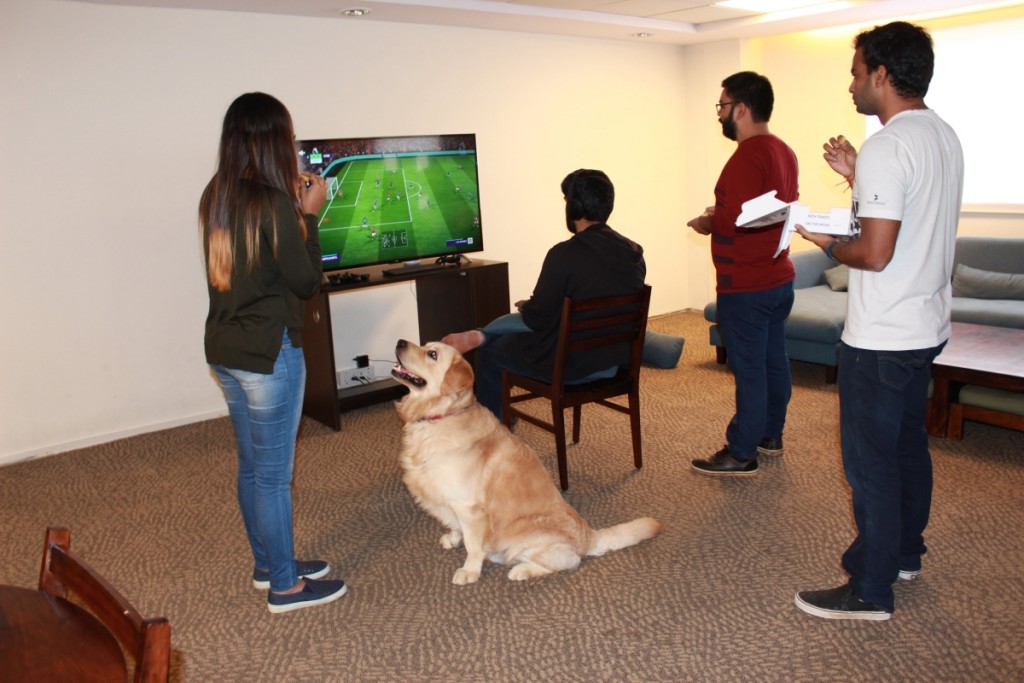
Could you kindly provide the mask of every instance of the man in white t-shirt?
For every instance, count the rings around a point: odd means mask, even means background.
[[[831,259],[850,267],[848,307],[839,360],[840,420],[844,469],[851,491],[858,536],[843,555],[842,564],[849,576],[848,584],[828,590],[799,592],[794,600],[800,610],[822,618],[884,620],[894,611],[893,581],[918,579],[925,547],[923,537],[931,507],[932,469],[925,419],[931,364],[950,336],[951,274],[963,183],[963,153],[955,132],[923,103],[935,64],[931,38],[925,30],[905,22],[894,22],[857,35],[850,88],[858,113],[878,116],[885,127],[866,141],[859,154],[841,135],[824,145],[826,162],[851,183],[853,195],[853,231],[849,241],[797,228],[801,235],[822,248]]]

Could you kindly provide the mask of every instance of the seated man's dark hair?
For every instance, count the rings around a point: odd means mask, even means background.
[[[606,174],[599,170],[579,169],[566,176],[562,181],[561,188],[567,203],[566,207],[567,217],[571,220],[585,219],[605,223],[613,210],[614,204],[614,186]]]
[[[774,94],[770,81],[765,77],[752,71],[743,71],[728,77],[721,84],[728,96],[730,101],[743,103],[750,110],[753,122],[760,123],[769,121],[773,110],[774,102]]]
[[[896,92],[904,98],[923,98],[927,93],[934,70],[934,54],[932,40],[926,29],[906,22],[893,22],[861,33],[855,38],[854,48],[862,50],[862,56],[870,72],[874,72],[879,66],[884,65]]]

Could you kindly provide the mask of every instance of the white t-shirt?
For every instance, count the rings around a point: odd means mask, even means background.
[[[850,268],[847,320],[841,339],[850,346],[873,350],[910,350],[936,347],[950,337],[951,273],[962,196],[964,163],[961,145],[954,131],[930,109],[901,111],[865,142],[857,158],[853,197],[853,233],[860,233],[860,218],[881,218],[901,221],[892,259],[880,273]]]

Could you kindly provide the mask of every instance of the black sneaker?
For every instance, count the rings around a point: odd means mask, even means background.
[[[709,459],[703,460],[693,460],[691,466],[693,470],[699,473],[711,476],[726,476],[730,477],[753,476],[757,474],[758,464],[756,456],[749,460],[739,460],[733,457],[726,446],[724,447]]]
[[[318,579],[324,576],[329,572],[330,568],[329,564],[325,561],[316,560],[312,561],[302,561],[296,560],[296,570],[298,578]],[[253,576],[253,585],[256,589],[267,590],[270,588],[270,574],[269,570],[254,569]]]
[[[795,604],[801,610],[811,615],[827,619],[862,620],[873,620],[877,621],[888,620],[892,613],[874,604],[863,601],[854,594],[851,587],[847,584],[833,589],[817,591],[808,591],[798,592],[795,597]]]
[[[338,599],[347,592],[347,586],[343,580],[324,580],[320,581],[305,579],[303,590],[290,594],[276,593],[272,591],[268,591],[268,608],[271,613],[282,613],[331,602]]]
[[[765,438],[757,445],[757,450],[760,455],[771,456],[782,456],[784,452],[782,437],[781,435],[773,438]]]

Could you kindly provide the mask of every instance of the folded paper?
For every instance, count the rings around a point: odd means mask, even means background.
[[[833,208],[827,212],[812,212],[808,206],[795,201],[788,203],[778,200],[776,191],[770,191],[744,203],[736,224],[738,228],[753,229],[784,223],[775,257],[788,247],[796,225],[802,225],[807,231],[837,235],[850,235],[851,210],[847,208]]]

